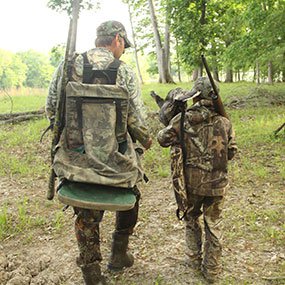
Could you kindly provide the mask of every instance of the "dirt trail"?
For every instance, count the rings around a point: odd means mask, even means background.
[[[139,220],[131,240],[130,246],[135,257],[135,263],[133,267],[120,274],[115,275],[107,272],[106,265],[109,253],[114,221],[114,213],[106,212],[101,228],[101,248],[103,257],[102,269],[110,284],[161,284],[165,285],[184,284],[206,284],[199,272],[194,272],[184,264],[184,230],[182,222],[177,221],[175,214],[176,206],[171,187],[170,179],[165,178],[158,180],[152,180],[146,185],[141,186],[142,197]],[[77,255],[77,247],[73,229],[73,211],[69,209],[64,213],[63,229],[58,233],[47,226],[45,229],[40,228],[32,233],[19,238],[11,236],[2,242],[0,248],[0,284],[11,285],[57,285],[61,284],[72,285],[83,284],[80,271],[75,264],[75,259]],[[270,281],[262,279],[268,262],[282,262],[285,256],[277,247],[275,252],[271,249],[267,251],[260,251],[254,240],[249,240],[243,237],[236,241],[227,241],[227,235],[225,235],[224,256],[224,273],[221,280],[218,284],[283,284],[284,280]],[[37,185],[37,193],[33,192],[30,187],[25,186],[28,181],[20,182],[12,181],[1,177],[0,182],[1,205],[6,200],[12,211],[16,207],[13,203],[24,193],[36,203],[50,205],[39,209],[43,216],[54,216],[61,206],[56,199],[53,203],[45,202],[45,180],[41,180]],[[243,205],[251,194],[250,192],[241,199],[239,188],[232,188],[227,198],[227,207],[231,204],[239,202]],[[225,231],[234,230],[230,220],[225,220]],[[257,261],[253,263],[247,262],[253,260]],[[265,194],[260,199],[266,198]]]

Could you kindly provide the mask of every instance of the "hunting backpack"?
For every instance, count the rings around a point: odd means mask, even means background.
[[[129,105],[129,96],[128,92],[116,84],[117,72],[121,62],[116,59],[104,70],[93,70],[93,66],[89,63],[86,53],[82,54],[84,59],[83,78],[82,82],[73,81],[69,81],[66,87],[66,94],[65,127],[54,160],[54,170],[59,178],[64,178],[70,181],[99,184],[104,185],[128,188],[132,187],[142,178],[142,173],[132,141],[127,129],[127,125]]]

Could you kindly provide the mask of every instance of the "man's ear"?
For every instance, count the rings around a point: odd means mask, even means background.
[[[117,33],[115,37],[116,47],[119,43],[120,45],[120,35],[118,34]]]

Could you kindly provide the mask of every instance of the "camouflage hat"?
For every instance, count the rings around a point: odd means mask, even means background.
[[[116,34],[118,34],[124,39],[125,43],[125,48],[131,47],[132,45],[130,41],[128,40],[127,35],[125,28],[122,23],[121,23],[117,21],[107,21],[100,24],[100,25],[97,29],[97,36],[116,36]]]
[[[161,107],[159,113],[159,118],[162,123],[166,126],[167,126],[172,118],[180,112],[181,112],[181,106],[178,105],[177,98],[180,96],[184,96],[182,95],[186,93],[184,92],[186,91],[181,88],[176,88],[169,91],[162,106]],[[184,102],[184,107],[186,107],[188,103]]]
[[[190,91],[182,93],[180,96],[181,97],[175,98],[178,100],[185,101],[189,99],[192,99],[198,96],[203,99],[212,99],[212,94],[213,88],[211,84],[209,79],[206,77],[199,77],[194,83],[194,85],[192,89]],[[218,90],[218,88],[217,83],[215,83],[215,84]]]
[[[200,97],[204,99],[212,99],[211,94],[213,90],[213,88],[210,81],[207,77],[199,77],[195,82],[193,87],[191,91],[201,92]],[[218,85],[216,84],[215,84],[216,86]]]

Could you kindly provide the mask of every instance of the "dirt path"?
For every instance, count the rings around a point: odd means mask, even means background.
[[[102,269],[110,284],[161,284],[165,285],[184,284],[206,284],[199,272],[194,272],[184,264],[184,230],[182,222],[178,222],[175,216],[176,205],[169,178],[151,180],[148,185],[141,186],[142,196],[139,220],[134,234],[131,239],[130,246],[135,257],[135,263],[133,267],[120,274],[115,275],[107,272],[106,268],[114,222],[114,213],[106,212],[101,228]],[[47,223],[47,225],[34,228],[30,234],[24,232],[18,237],[11,236],[2,242],[0,248],[0,284],[13,285],[57,285],[61,284],[72,285],[83,284],[80,271],[75,264],[75,259],[77,255],[77,247],[73,230],[73,211],[69,208],[63,216],[61,231],[57,231]],[[254,235],[245,231],[243,236],[233,240],[230,235],[225,235],[224,256],[224,274],[219,284],[285,284],[285,279],[269,280],[262,279],[270,274],[269,270],[274,270],[274,265],[284,263],[285,253],[277,247],[265,248],[254,240]],[[16,211],[15,203],[24,193],[37,205],[44,205],[44,207],[38,207],[37,213],[50,219],[57,214],[62,206],[57,201],[49,202],[45,201],[45,179],[40,180],[36,185],[37,192],[30,190],[35,187],[34,182],[28,181],[17,182],[1,177],[0,182],[1,204],[6,203],[11,211]],[[239,202],[241,207],[248,203],[248,199],[253,195],[250,191],[241,197],[240,188],[232,188],[227,198],[226,208]],[[231,218],[226,213],[225,231],[235,231]],[[266,192],[263,197],[258,197],[263,203],[266,199]],[[253,208],[258,206],[251,203]]]

